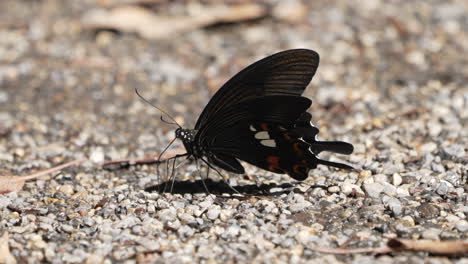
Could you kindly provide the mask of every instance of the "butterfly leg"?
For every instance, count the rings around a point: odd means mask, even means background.
[[[187,153],[183,153],[185,154],[178,154],[170,158],[163,160],[161,160],[157,167],[158,179],[159,182],[159,165],[161,162],[165,162],[166,164],[166,174],[169,175],[169,169],[171,160],[173,160],[171,175],[168,180],[172,180],[171,189],[171,193],[172,193],[175,180],[175,164],[177,159],[181,157],[189,157],[191,156]],[[166,192],[167,184],[165,184],[163,189],[162,192]]]
[[[242,194],[233,187],[226,181],[224,177],[219,170],[212,166],[209,162],[202,158],[201,160],[205,163],[208,167],[209,168],[213,169],[221,178],[226,185],[232,190],[236,193],[242,196],[243,196]]]
[[[203,179],[203,175],[202,175],[198,160],[199,159],[195,159],[197,169],[199,173],[199,175],[201,179],[203,185],[205,189],[209,196],[210,194],[211,196],[211,193],[208,188],[205,182],[205,179]]]
[[[176,176],[176,172],[174,171],[176,171],[175,166],[176,168],[175,163],[176,165],[176,159],[174,159],[173,162],[171,176],[172,179],[170,192],[171,192],[172,195],[173,191],[173,190],[176,177],[174,176]]]

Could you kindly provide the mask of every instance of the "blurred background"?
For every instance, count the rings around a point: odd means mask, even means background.
[[[171,113],[186,127],[193,127],[197,117],[211,96],[225,81],[250,63],[279,51],[294,48],[315,49],[322,57],[317,74],[304,94],[313,100],[311,111],[323,138],[346,140],[355,143],[357,153],[366,153],[367,160],[354,160],[361,166],[370,166],[379,148],[389,152],[389,143],[404,147],[409,154],[430,141],[429,150],[458,141],[466,134],[468,60],[467,53],[467,1],[228,1],[100,0],[73,1],[44,0],[0,1],[0,135],[2,139],[0,162],[4,168],[14,163],[57,162],[79,153],[90,154],[96,161],[156,154],[172,135],[174,127],[159,122],[157,110],[140,102],[133,89],[137,87],[146,98]],[[381,129],[390,127],[387,136],[395,134],[393,138],[380,139]]]
[[[194,257],[219,261],[220,257],[242,263],[265,257],[264,263],[282,260],[286,262],[293,256],[298,261],[318,257],[309,247],[346,245],[354,236],[371,238],[358,244],[364,247],[379,246],[386,235],[415,239],[467,239],[467,224],[468,73],[468,0],[391,1],[285,0],[248,1],[244,0],[0,0],[0,175],[24,175],[84,156],[92,160],[83,166],[27,183],[21,192],[0,197],[0,226],[12,234],[9,242],[12,254],[21,262],[55,262],[94,263],[124,260],[148,255],[192,263]],[[323,154],[322,158],[351,164],[359,171],[345,172],[319,166],[302,185],[303,191],[272,197],[267,195],[247,200],[224,200],[214,206],[201,186],[198,194],[180,196],[147,192],[145,188],[159,180],[152,166],[109,172],[93,165],[112,159],[143,157],[158,154],[174,136],[175,127],[161,122],[159,112],[139,99],[133,90],[137,87],[144,97],[173,115],[185,128],[192,128],[206,103],[222,84],[247,65],[276,52],[293,48],[313,49],[321,55],[320,67],[305,93],[314,102],[310,110],[323,140],[344,140],[355,145],[355,152],[349,156]],[[242,185],[291,183],[292,178],[258,171],[247,165],[247,177],[231,176]],[[338,257],[322,255],[322,263],[361,262],[373,263],[374,255]],[[380,257],[388,264],[399,258],[401,263],[428,262],[427,254],[411,254]],[[193,164],[177,169],[178,180],[194,180],[198,175]],[[187,205],[202,209],[188,215],[196,224],[177,220],[176,211]],[[203,212],[211,208],[208,219]],[[441,259],[439,263],[449,263],[450,259]]]
[[[157,153],[166,139],[162,136],[175,128],[158,121],[158,111],[138,100],[133,90],[138,87],[145,97],[172,114],[187,127],[193,127],[197,117],[211,96],[225,81],[250,63],[279,51],[292,48],[306,48],[316,50],[322,57],[317,74],[304,94],[313,100],[312,112],[314,122],[320,127],[322,137],[347,140],[366,148],[366,137],[359,137],[366,131],[394,124],[396,118],[410,119],[409,124],[420,128],[422,133],[429,129],[434,138],[447,129],[446,134],[461,127],[462,121],[466,121],[468,64],[467,47],[467,1],[258,1],[236,0],[227,1],[103,0],[68,1],[56,0],[2,0],[0,7],[0,136],[16,132],[1,148],[0,162],[10,164],[14,161],[60,159],[77,152],[87,153],[89,148],[104,147],[97,160]],[[401,137],[402,144],[422,144],[423,139]],[[435,114],[419,120],[419,115],[427,112]],[[437,117],[448,123],[448,127],[442,127]],[[36,147],[44,148],[44,153],[37,153]]]

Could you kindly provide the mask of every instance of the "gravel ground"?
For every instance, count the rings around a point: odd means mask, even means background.
[[[89,161],[80,166],[27,183],[22,191],[0,195],[0,232],[8,232],[10,251],[18,262],[87,263],[133,262],[146,263],[240,262],[277,263],[468,263],[468,257],[444,257],[412,252],[375,256],[367,254],[327,255],[312,251],[317,246],[334,248],[357,236],[348,247],[379,247],[387,238],[468,240],[467,170],[468,125],[468,1],[309,1],[299,2],[261,1],[269,10],[265,17],[244,22],[218,24],[155,40],[148,40],[131,33],[92,30],[83,26],[83,17],[90,9],[124,1],[1,0],[0,15],[0,175],[24,175],[80,157],[89,157]],[[113,159],[154,155],[160,152],[173,136],[174,127],[160,122],[158,112],[137,98],[133,89],[137,86],[145,97],[171,113],[186,127],[192,127],[208,99],[225,80],[253,61],[281,50],[300,47],[315,49],[321,56],[321,65],[305,95],[314,100],[310,111],[323,139],[345,140],[354,144],[356,150],[351,156],[327,155],[322,157],[347,162],[357,168],[359,172],[348,172],[319,167],[301,184],[286,176],[275,175],[247,166],[247,176],[229,175],[229,183],[248,196],[222,198],[205,193],[194,163],[177,168],[177,181],[171,193],[159,193],[155,187],[166,172],[156,173],[155,167],[147,166],[109,172],[96,167],[98,163]],[[169,4],[162,0],[151,8],[157,12],[174,15],[184,14],[188,0]],[[233,193],[215,174],[207,183],[211,193]]]

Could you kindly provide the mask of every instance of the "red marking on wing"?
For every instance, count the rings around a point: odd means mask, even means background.
[[[284,133],[283,136],[286,141],[291,141],[292,139],[292,138],[288,133]]]
[[[292,172],[288,171],[288,174],[295,179],[300,181],[304,180],[308,177],[308,173],[310,169],[306,165],[302,164],[294,164],[293,166],[293,170]],[[303,160],[300,162],[304,162]]]
[[[280,160],[279,156],[267,156],[266,160],[269,165],[268,168],[271,171],[279,173],[283,173],[284,172],[280,167],[279,160]]]
[[[262,130],[268,131],[269,129],[268,130],[268,125],[266,123],[262,123],[261,125],[260,123],[260,127],[262,128]]]
[[[300,156],[303,152],[301,148],[300,143],[301,142],[296,141],[298,142],[293,143],[293,147],[296,153],[298,153]]]
[[[294,164],[293,167],[293,171],[300,174],[305,173],[307,169],[307,167],[302,164]]]

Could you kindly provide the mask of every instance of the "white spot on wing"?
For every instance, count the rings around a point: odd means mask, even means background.
[[[260,143],[265,146],[270,147],[276,147],[276,142],[274,140],[270,139],[266,140],[261,140]]]
[[[269,135],[267,131],[262,131],[257,133],[256,132],[255,137],[257,139],[270,139]]]
[[[249,129],[253,132],[257,131],[254,126],[253,128],[253,125],[250,125]]]

